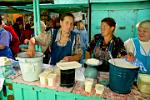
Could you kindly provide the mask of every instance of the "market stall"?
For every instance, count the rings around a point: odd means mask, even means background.
[[[5,80],[6,87],[7,89],[1,93],[1,96],[2,100],[13,97],[14,99],[15,100],[37,100],[42,100],[43,98],[46,100],[50,100],[48,99],[55,100],[62,100],[63,97],[63,100],[101,100],[105,99],[120,100],[140,100],[144,99],[145,100],[149,100],[150,98],[150,96],[142,93],[138,90],[136,86],[133,86],[131,92],[128,94],[119,94],[114,92],[106,86],[104,86],[104,90],[102,94],[97,94],[95,89],[94,86],[91,92],[85,92],[84,83],[85,82],[77,81],[76,81],[74,86],[69,88],[63,87],[60,86],[60,80],[58,75],[56,82],[54,86],[41,85],[40,82],[41,81],[28,82],[23,80],[22,76],[19,70],[18,70],[16,75]],[[100,78],[99,76],[100,82],[100,83],[105,85],[108,83],[109,77],[109,73],[105,72],[100,72]],[[43,69],[50,67],[48,68],[52,68],[48,65]]]
[[[131,90],[131,92],[125,92],[121,93],[121,91],[124,91],[123,87],[121,87],[121,90],[115,91],[111,89],[110,88],[110,83],[112,79],[111,73],[105,72],[98,72],[96,76],[96,78],[94,74],[90,73],[94,71],[90,70],[88,72],[89,75],[86,75],[87,70],[78,63],[76,62],[61,62],[54,66],[47,64],[43,64],[39,66],[42,69],[40,73],[37,74],[38,69],[38,65],[37,65],[31,61],[38,60],[37,58],[20,58],[19,61],[20,62],[5,58],[0,58],[3,59],[7,59],[4,64],[6,64],[3,68],[1,63],[1,69],[0,74],[2,78],[2,75],[5,79],[5,82],[3,87],[2,88],[1,94],[0,98],[3,100],[26,100],[30,99],[35,100],[42,100],[43,98],[47,100],[51,99],[52,100],[64,100],[98,100],[102,99],[125,100],[142,100],[140,99],[148,100],[150,99],[150,95],[145,93],[150,93],[145,89],[142,93],[138,90],[144,88],[140,86],[147,86],[148,88],[149,84],[145,81],[138,81],[140,82],[137,88],[137,85],[132,85]],[[63,74],[64,70],[69,70],[70,68],[72,69],[77,68],[76,73],[73,79],[74,79],[71,83],[74,82],[73,85],[70,86],[70,80],[61,80],[64,79]],[[120,89],[119,84],[124,84],[124,83],[114,83],[119,85],[116,87]],[[31,66],[23,66],[28,64],[29,62]],[[128,81],[127,79],[123,79],[123,76],[122,78],[122,82],[125,80]],[[64,81],[66,85],[61,85]],[[81,76],[86,77],[86,79],[82,78],[81,77]],[[148,75],[147,77],[142,77],[148,79]],[[91,63],[87,63],[85,64],[90,64],[91,67]],[[90,59],[86,61],[91,61],[91,59]],[[121,77],[124,74],[120,74]],[[129,77],[130,79],[130,75],[126,75]],[[91,85],[91,80],[93,80]],[[92,64],[96,64],[95,62]],[[72,75],[71,72],[70,75]],[[41,60],[41,55],[40,58]],[[96,63],[99,64],[101,63]],[[4,69],[6,70],[1,70]],[[80,75],[80,80],[79,78]]]

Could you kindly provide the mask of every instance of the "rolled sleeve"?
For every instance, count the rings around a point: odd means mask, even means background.
[[[52,40],[52,38],[51,33],[47,32],[43,38],[41,35],[41,34],[35,37],[36,43],[37,41],[39,45],[40,43],[42,47],[42,51],[45,52],[49,45],[50,47]]]

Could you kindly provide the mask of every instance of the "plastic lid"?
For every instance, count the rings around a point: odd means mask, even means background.
[[[71,69],[80,68],[82,65],[76,61],[71,61],[73,62],[60,62],[55,65],[60,68],[62,70],[66,70]]]
[[[124,68],[133,69],[137,68],[139,67],[132,64],[124,59],[120,58],[116,58],[114,59],[110,59],[109,62],[110,63],[113,65],[117,66],[118,67]]]

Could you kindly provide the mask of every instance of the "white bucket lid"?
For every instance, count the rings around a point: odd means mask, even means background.
[[[56,64],[57,66],[58,67],[62,70],[66,70],[73,69],[80,68],[82,65],[76,61],[72,61],[70,62],[60,62]]]
[[[110,59],[109,62],[110,63],[113,65],[117,66],[118,67],[123,68],[134,69],[139,67],[134,65],[122,58],[113,58],[115,59]]]

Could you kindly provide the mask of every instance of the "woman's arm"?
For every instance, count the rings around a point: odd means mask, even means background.
[[[78,54],[71,56],[67,56],[62,59],[65,61],[80,61],[80,60],[82,56],[82,54]]]
[[[86,59],[92,58],[91,57],[91,56],[90,52],[86,51]]]
[[[124,45],[126,49],[126,51],[134,54],[134,45],[132,44],[134,44],[132,39],[131,38],[127,40],[124,42]]]
[[[35,39],[33,38],[32,37],[29,41],[29,45],[26,53],[29,57],[34,57],[35,55]]]

